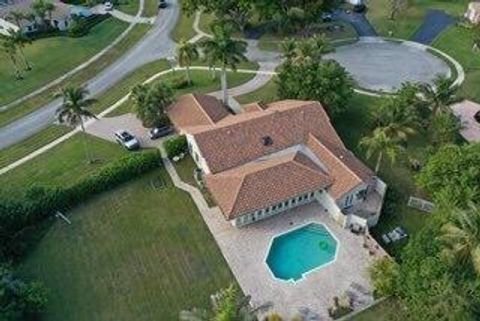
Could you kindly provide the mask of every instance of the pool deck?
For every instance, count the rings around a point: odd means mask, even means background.
[[[230,267],[245,294],[251,295],[253,305],[259,305],[269,303],[273,304],[273,310],[281,314],[286,318],[294,315],[301,311],[311,311],[316,317],[311,320],[330,320],[327,308],[332,305],[334,296],[342,296],[345,292],[350,290],[352,284],[357,284],[365,289],[370,290],[367,268],[375,258],[385,254],[380,247],[373,256],[363,247],[364,241],[363,236],[358,236],[341,227],[327,215],[319,204],[315,202],[241,228],[234,227],[225,221],[218,208],[212,208],[202,214]],[[324,223],[339,241],[338,253],[336,261],[306,274],[303,279],[296,282],[288,282],[277,279],[273,276],[265,261],[269,248],[271,239],[276,235],[311,222]],[[369,299],[365,304],[370,303],[373,299]]]

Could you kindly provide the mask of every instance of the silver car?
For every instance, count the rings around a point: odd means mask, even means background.
[[[116,141],[123,146],[128,150],[135,150],[140,148],[140,144],[137,138],[125,130],[121,130],[114,133]]]

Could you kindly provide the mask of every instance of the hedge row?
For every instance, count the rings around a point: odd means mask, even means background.
[[[169,139],[164,142],[163,145],[167,154],[168,158],[172,159],[172,158],[188,151],[188,145],[187,140],[185,136],[178,136]]]
[[[56,211],[65,211],[101,192],[111,189],[140,175],[160,166],[160,157],[158,151],[147,151],[149,152],[134,153],[114,161],[102,167],[95,173],[89,176],[70,187],[33,185],[27,189],[23,197],[12,199],[2,199],[0,203],[0,244],[7,246],[3,249],[4,255],[15,256],[18,248],[16,237],[21,231],[28,227],[35,226],[47,218],[55,215]]]

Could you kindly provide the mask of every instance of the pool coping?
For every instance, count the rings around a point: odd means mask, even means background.
[[[305,280],[307,275],[317,271],[318,270],[326,267],[336,262],[341,245],[340,241],[327,225],[323,223],[315,221],[310,221],[300,225],[287,230],[280,233],[276,234],[270,238],[269,243],[263,263],[265,264],[272,278],[281,282],[285,283],[289,283],[294,285],[299,283]],[[274,239],[278,237],[292,232],[303,228],[311,224],[322,225],[335,240],[337,243],[337,245],[334,258],[330,261],[301,274],[301,278],[297,280],[291,279],[286,280],[276,277],[268,264],[267,260],[271,248],[273,244]]]

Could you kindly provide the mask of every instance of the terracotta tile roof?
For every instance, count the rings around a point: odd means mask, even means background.
[[[174,104],[168,107],[167,112],[171,121],[177,129],[185,130],[186,128],[196,126],[205,126],[212,125],[231,114],[228,111],[219,100],[212,96],[195,94],[188,94],[179,97]]]
[[[333,128],[325,111],[318,102],[292,101],[288,100],[268,105],[267,110],[240,114],[226,117],[214,125],[200,127],[188,132],[193,135],[202,155],[206,160],[212,173],[217,173],[247,163],[265,155],[270,154],[297,144],[305,144],[310,134],[321,137],[326,137],[338,146],[345,147]],[[265,145],[263,140],[268,136],[272,144]]]
[[[248,113],[249,112],[262,111],[267,107],[266,105],[259,102],[256,102],[248,104],[242,106],[244,111]]]
[[[206,175],[205,180],[207,186],[227,219],[232,219],[243,214],[278,203],[292,197],[324,188],[332,184],[332,179],[313,161],[301,152],[293,152],[285,155],[257,160],[224,172]]]
[[[353,153],[343,147],[334,144],[326,140],[320,141],[322,140],[312,135],[311,134],[306,144],[308,147],[321,161],[325,165],[330,176],[334,178],[334,181],[332,185],[328,190],[329,194],[335,199],[339,198],[347,192],[362,182],[368,182],[375,174],[359,160],[356,157]]]

